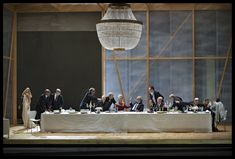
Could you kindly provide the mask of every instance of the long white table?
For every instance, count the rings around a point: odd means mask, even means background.
[[[3,136],[6,135],[7,135],[8,139],[9,138],[10,130],[10,123],[9,119],[3,118]]]
[[[135,112],[129,112],[107,113],[103,113],[97,114],[93,113],[89,114],[80,114],[80,112],[75,114],[52,114],[54,113],[47,114],[45,113],[41,114],[41,132],[212,132],[212,121],[211,114],[203,112],[197,113],[180,113],[170,112],[162,114],[155,113]]]

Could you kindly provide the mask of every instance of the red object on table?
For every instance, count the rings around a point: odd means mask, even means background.
[[[115,105],[118,109],[118,111],[123,110],[125,109],[123,108],[128,108],[130,107],[124,104],[126,103],[119,104],[121,103],[116,103]]]

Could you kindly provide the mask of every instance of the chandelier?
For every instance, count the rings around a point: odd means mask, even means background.
[[[96,24],[96,28],[99,40],[101,44],[105,49],[112,50],[128,50],[132,49],[136,47],[139,41],[141,36],[143,22],[137,21],[131,9],[129,4],[123,3],[111,3],[113,4],[109,4],[107,11],[103,18]]]

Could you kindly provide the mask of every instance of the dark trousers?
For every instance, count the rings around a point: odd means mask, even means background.
[[[212,121],[212,130],[214,131],[216,129],[215,124],[215,113],[211,111]]]
[[[44,113],[42,112],[37,111],[35,119],[41,119],[41,113]]]

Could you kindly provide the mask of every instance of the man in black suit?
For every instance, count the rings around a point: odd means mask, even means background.
[[[90,88],[89,90],[85,95],[80,104],[80,109],[88,109],[90,108],[86,106],[89,106],[91,103],[94,107],[97,103],[97,99],[98,100],[96,96],[95,95],[95,88]]]
[[[58,87],[56,90],[56,91],[52,96],[52,109],[55,110],[62,109],[64,104],[64,100],[62,94],[61,96],[61,91]]]
[[[115,101],[113,92],[109,92],[107,97],[106,98],[106,103],[107,101],[106,107],[103,108],[103,111],[109,111],[111,105],[114,104],[115,106],[116,101]]]
[[[200,101],[198,97],[195,97],[193,101],[189,102],[189,105],[194,106],[192,107],[198,106],[196,107],[203,108],[204,106],[204,104],[200,102]]]
[[[191,104],[192,103],[188,102],[184,102],[182,98],[173,94],[171,94],[170,93],[169,98],[172,103],[171,109],[172,108],[176,108],[177,106],[177,109],[183,111],[187,109],[185,108]]]
[[[137,96],[136,101],[134,104],[130,103],[130,107],[131,107],[130,111],[141,112],[143,112],[144,108],[144,104],[142,102],[142,97],[141,96]]]
[[[176,108],[176,106],[178,110],[183,110],[183,106],[182,102],[183,102],[182,98],[177,96],[173,94],[171,94],[170,93],[169,98],[172,103],[171,109],[172,108]]]
[[[152,100],[154,107],[157,103],[157,99],[158,97],[162,97],[163,98],[163,102],[164,102],[164,98],[160,93],[155,90],[153,86],[150,86],[149,89],[150,100]]]
[[[100,98],[102,99],[98,101],[96,105],[96,107],[101,107],[102,109],[102,111],[106,111],[106,110],[108,103],[106,100],[106,96],[104,95]]]
[[[37,113],[35,119],[40,119],[41,117],[41,113],[42,113],[46,111],[51,111],[52,109],[52,104],[51,91],[48,89],[46,89],[42,95],[40,97],[38,103],[37,102],[36,109]]]

